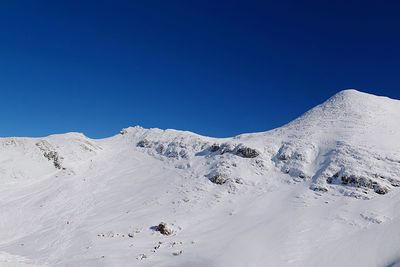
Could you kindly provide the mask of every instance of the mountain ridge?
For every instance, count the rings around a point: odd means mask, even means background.
[[[302,117],[317,107],[325,105],[332,102],[341,102],[345,103],[355,99],[359,102],[360,98],[370,98],[378,99],[391,102],[394,104],[400,105],[400,100],[394,99],[384,96],[378,96],[360,91],[355,89],[346,89],[341,91],[340,91],[331,97],[323,103],[307,111],[301,115],[297,118],[281,126],[269,130],[252,133],[244,133],[229,137],[214,137],[203,135],[187,130],[181,130],[166,128],[168,129],[163,129],[155,127],[149,128],[145,128],[139,125],[130,126],[121,130],[121,131],[133,129],[139,129],[167,131],[172,131],[186,133],[200,136],[205,137],[217,139],[221,139],[234,138],[242,135],[253,134],[259,134],[268,132],[276,130],[286,126],[294,122]],[[87,136],[81,132],[73,132],[60,133],[56,133],[45,136],[36,137],[22,136],[18,136],[0,137],[0,139],[9,138],[32,138],[37,139],[44,138],[52,136],[67,135],[82,135],[90,139],[97,140],[105,139],[113,137],[114,135],[102,138],[92,138]]]
[[[137,126],[124,129],[118,134],[107,138],[91,139],[80,133],[57,134],[41,138],[0,138],[0,204],[3,214],[0,220],[0,266],[241,266],[248,264],[255,266],[334,266],[338,264],[356,266],[387,266],[400,259],[397,249],[400,217],[397,207],[400,203],[400,148],[397,141],[400,134],[397,119],[400,114],[399,101],[370,95],[351,90],[340,92],[294,121],[279,128],[265,132],[239,135],[231,138],[212,138],[185,131],[148,129]],[[356,245],[352,237],[368,242],[369,246],[359,247],[361,253],[347,254]],[[170,235],[166,236],[157,230],[159,225],[165,225]],[[374,257],[373,251],[379,251],[381,257]]]

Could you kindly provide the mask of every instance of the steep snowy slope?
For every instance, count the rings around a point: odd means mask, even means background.
[[[353,188],[345,187],[336,188],[346,194],[351,194],[358,197],[366,197],[368,187],[380,194],[384,194],[394,187],[399,186],[400,143],[397,141],[400,136],[400,101],[382,97],[378,97],[353,90],[346,90],[337,94],[324,103],[311,110],[296,120],[281,128],[265,133],[240,136],[236,139],[250,141],[256,145],[265,145],[267,140],[275,145],[281,143],[278,153],[273,160],[279,168],[293,176],[312,177],[312,189],[323,191],[335,188],[334,185],[347,185],[360,188],[363,190],[353,190]],[[274,152],[276,147],[271,147]]]
[[[43,138],[0,138],[0,266],[397,266],[400,262],[400,178],[400,101],[366,94],[353,90],[347,90],[339,93],[294,121],[275,130],[223,139],[204,137],[189,132],[131,127],[110,138],[94,140],[77,133],[50,136]],[[158,225],[165,221],[166,229]]]

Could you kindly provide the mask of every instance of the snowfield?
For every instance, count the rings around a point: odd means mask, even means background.
[[[205,137],[190,132],[132,127],[122,130],[118,135],[104,139],[91,139],[77,132],[40,138],[0,138],[0,266],[69,266],[179,266],[183,267],[218,266],[305,266],[333,266],[392,267],[400,265],[400,101],[371,95],[352,90],[344,90],[289,124],[271,131],[221,139]]]

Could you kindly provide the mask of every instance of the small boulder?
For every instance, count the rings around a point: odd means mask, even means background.
[[[183,252],[183,250],[178,251],[174,252],[171,254],[174,256],[178,256],[182,254]]]
[[[167,224],[163,222],[162,222],[156,227],[156,231],[157,231],[164,235],[168,235],[167,236],[172,234],[173,233],[173,229]]]

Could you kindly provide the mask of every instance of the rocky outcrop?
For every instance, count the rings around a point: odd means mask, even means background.
[[[343,185],[353,186],[359,188],[363,188],[372,189],[375,193],[380,194],[384,194],[388,193],[389,189],[389,188],[383,185],[377,181],[375,181],[371,178],[363,176],[358,176],[353,174],[347,175],[341,175],[337,174],[333,177],[340,180]],[[328,183],[333,181],[329,180],[328,179]]]
[[[259,156],[260,154],[260,152],[259,152],[255,149],[250,148],[243,145],[239,145],[234,152],[235,152],[235,155],[245,158],[255,158]]]
[[[259,156],[260,152],[257,150],[246,146],[242,144],[238,144],[225,143],[221,144],[215,144],[211,145],[208,149],[211,153],[222,155],[223,154],[228,153],[244,158],[254,158]]]
[[[58,156],[58,152],[54,151],[47,151],[49,152],[44,152],[44,157],[48,159],[48,160],[53,162],[54,167],[58,169],[62,169],[62,168],[59,155]]]
[[[43,155],[47,160],[51,161],[56,169],[63,169],[61,162],[62,158],[63,157],[60,157],[58,152],[51,146],[51,144],[46,141],[42,140],[42,141],[36,143],[36,145],[40,150],[43,154]]]
[[[309,179],[312,175],[308,172],[308,167],[315,159],[317,155],[317,149],[315,145],[310,143],[300,143],[288,142],[282,144],[275,156],[273,156],[272,160],[279,169],[284,173],[288,174],[293,177],[303,179]]]
[[[348,195],[364,198],[369,190],[381,195],[389,192],[392,187],[396,187],[400,185],[400,180],[395,178],[400,176],[399,170],[396,166],[396,160],[390,160],[369,148],[350,145],[344,142],[337,142],[333,149],[326,151],[321,150],[317,145],[296,140],[284,143],[272,159],[275,164],[282,172],[291,175],[297,182],[296,178],[305,179],[311,179],[310,189],[320,192],[326,192],[338,186],[342,186],[341,191],[346,191]]]
[[[186,160],[193,156],[196,153],[202,149],[205,143],[197,142],[192,143],[194,144],[189,144],[184,142],[176,141],[169,142],[153,141],[144,138],[137,142],[136,146],[140,148],[146,149],[147,152],[152,155],[159,155],[169,159],[177,160],[182,159]]]
[[[147,148],[151,148],[152,146],[152,142],[151,142],[148,140],[146,139],[142,139],[144,140],[140,140],[137,144],[137,147]]]
[[[226,174],[218,172],[214,172],[216,173],[209,174],[208,178],[212,183],[221,185],[227,182],[229,178]]]

